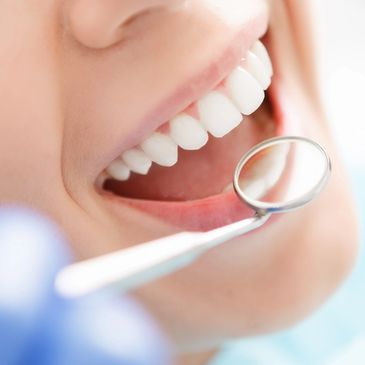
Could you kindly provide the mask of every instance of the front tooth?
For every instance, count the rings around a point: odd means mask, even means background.
[[[242,115],[232,102],[226,96],[219,92],[213,91],[198,101],[197,105],[199,112],[201,122],[208,132],[209,132],[215,137],[222,137],[239,125],[242,120]]]
[[[121,157],[129,169],[134,172],[139,174],[146,175],[151,167],[152,163],[151,159],[142,151],[138,149],[134,148],[124,152]]]
[[[270,85],[271,83],[271,77],[268,70],[262,61],[255,54],[250,51],[248,51],[246,57],[246,64],[245,68],[253,75],[260,84],[265,91]]]
[[[251,50],[265,65],[270,77],[273,75],[273,68],[271,60],[268,52],[266,48],[261,41],[256,41],[252,47]]]
[[[186,114],[181,114],[174,118],[170,122],[170,135],[173,140],[182,148],[186,150],[197,150],[203,147],[207,142],[209,138],[207,133],[198,121],[194,118]]]
[[[159,165],[169,167],[175,165],[178,159],[178,149],[177,145],[170,136],[157,132],[154,133],[154,134],[141,143],[140,147],[150,159]]]
[[[259,108],[263,101],[265,97],[265,93],[260,85],[252,75],[247,71],[241,67],[237,67],[228,77],[226,80],[226,86],[231,98],[243,114],[247,115],[251,114]]]
[[[130,171],[129,169],[122,160],[118,159],[116,160],[115,160],[110,164],[106,170],[106,171],[113,179],[121,181],[125,181],[129,179],[130,175]]]

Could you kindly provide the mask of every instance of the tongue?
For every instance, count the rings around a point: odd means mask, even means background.
[[[243,154],[255,144],[275,134],[275,125],[266,112],[260,111],[252,117],[246,117],[245,121],[237,128],[221,139],[211,138],[205,147],[197,151],[189,151],[179,150],[179,160],[175,166],[167,168],[154,164],[147,176],[133,174],[127,182],[120,182],[112,180],[106,182],[105,188],[118,195],[131,198],[142,199],[172,201],[182,201],[199,199],[221,193],[232,181],[233,173],[235,166]]]

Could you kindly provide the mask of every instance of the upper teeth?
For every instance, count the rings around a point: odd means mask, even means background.
[[[170,136],[155,131],[152,135],[140,144],[140,147],[152,161],[160,165],[169,167],[175,165],[178,159],[178,149],[177,145]]]
[[[188,150],[197,150],[203,147],[208,141],[208,132],[215,137],[223,137],[240,124],[243,119],[242,115],[250,115],[259,108],[265,97],[264,91],[270,86],[273,70],[271,61],[265,46],[258,40],[247,54],[241,65],[236,67],[224,81],[225,91],[213,90],[196,102],[199,119],[185,113],[175,116],[169,123],[169,133],[155,132],[136,147],[123,152],[121,156],[112,162],[106,170],[107,174],[114,179],[122,181],[128,180],[131,172],[142,174],[147,174],[153,162],[159,165],[169,167],[175,165],[178,159],[178,147]]]
[[[231,100],[221,92],[216,91],[212,91],[197,102],[201,124],[215,137],[222,137],[239,125],[242,120],[242,116],[240,112]]]
[[[200,122],[194,118],[186,114],[182,113],[170,121],[170,135],[174,142],[182,148],[186,150],[196,150],[202,148],[208,141],[208,134]]]
[[[230,96],[236,105],[240,110],[242,114],[249,115],[253,113],[262,103],[265,97],[264,92],[262,88],[253,76],[247,71],[241,67],[237,67],[228,77],[226,81],[227,88]]]

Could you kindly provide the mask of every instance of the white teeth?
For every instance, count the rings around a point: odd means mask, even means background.
[[[170,136],[157,132],[156,132],[139,145],[142,149],[150,159],[159,165],[169,167],[175,165],[178,159],[178,148],[176,143],[172,140]]]
[[[142,151],[138,149],[134,148],[124,152],[121,157],[129,169],[134,172],[137,173],[145,175],[147,174],[152,164],[152,162],[150,158]]]
[[[265,91],[270,85],[271,81],[271,77],[269,71],[262,61],[253,53],[249,50],[246,56],[246,67],[245,67],[256,79],[260,84]]]
[[[242,115],[228,97],[221,93],[216,91],[212,91],[196,103],[199,111],[200,120],[204,127],[215,137],[222,137],[239,125],[242,120]]]
[[[203,147],[207,143],[209,138],[208,134],[202,126],[197,120],[190,116],[186,114],[181,114],[176,117],[170,121],[170,135],[174,142],[178,144],[182,148],[186,150],[197,150]]]
[[[138,146],[124,152],[119,158],[112,162],[105,171],[111,178],[122,181],[128,180],[132,172],[144,175],[148,174],[153,161],[160,166],[170,167],[176,164],[178,159],[178,146],[186,150],[200,150],[209,140],[208,132],[218,138],[223,137],[237,127],[243,119],[242,115],[249,115],[255,112],[261,105],[265,97],[265,90],[269,87],[273,73],[273,67],[268,52],[265,47],[260,41],[256,41],[246,55],[244,65],[236,67],[224,81],[225,87],[224,91],[213,90],[195,103],[198,114],[198,120],[184,112],[169,121],[169,134],[155,132]],[[268,185],[278,178],[272,175],[272,181],[263,181],[254,184],[249,188],[256,191],[254,195],[259,196],[264,184]],[[233,186],[228,186],[224,191],[231,191]]]
[[[106,170],[107,172],[113,179],[121,181],[125,181],[129,179],[130,175],[130,171],[129,169],[122,160],[118,159],[116,160],[115,160],[110,164]]]
[[[242,114],[246,115],[250,115],[259,108],[263,101],[265,97],[264,91],[260,85],[252,75],[247,71],[241,67],[237,67],[228,77],[226,80],[226,86],[231,98],[240,110]]]
[[[256,41],[251,49],[252,52],[263,62],[267,69],[270,76],[271,78],[273,74],[273,68],[271,60],[268,52],[266,48],[261,41]]]

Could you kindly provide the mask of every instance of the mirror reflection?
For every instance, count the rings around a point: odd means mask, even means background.
[[[263,148],[254,153],[245,163],[241,171],[239,179],[239,185],[245,197],[249,200],[267,204],[287,204],[291,202],[300,200],[315,189],[326,174],[328,167],[328,162],[323,151],[316,146],[304,140],[283,140]]]

